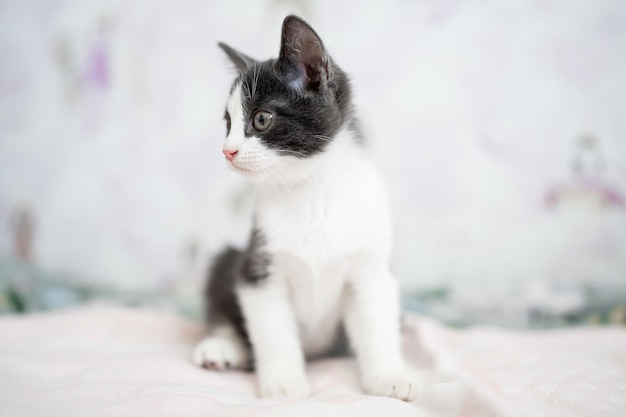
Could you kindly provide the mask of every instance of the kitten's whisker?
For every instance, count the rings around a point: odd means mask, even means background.
[[[252,94],[250,88],[247,78],[245,77],[246,76],[242,77],[242,91],[244,91],[245,89],[246,95],[243,97],[247,98],[247,101],[250,102],[252,98]]]
[[[257,85],[261,67],[259,65],[258,68],[256,62],[254,62],[253,73],[253,84],[252,97],[256,93]]]
[[[260,71],[261,67],[259,66],[257,70],[257,74],[256,78],[257,82],[256,84],[258,87],[258,82],[260,74]],[[256,92],[256,87],[255,90]]]
[[[304,158],[306,158],[309,156],[305,154],[304,153],[292,150],[285,149],[280,151],[282,153],[284,153],[288,155],[295,155],[300,156]]]
[[[326,141],[326,142],[330,142],[332,139],[331,137],[322,135],[311,135],[314,137],[318,139]]]
[[[244,84],[242,84],[242,90],[241,88],[242,98],[242,102],[249,102],[250,100],[250,95],[247,86]]]

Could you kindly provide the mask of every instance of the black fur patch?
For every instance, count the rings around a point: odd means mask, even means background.
[[[240,273],[240,276],[243,281],[248,284],[258,284],[266,279],[270,275],[268,270],[271,260],[269,254],[262,249],[266,242],[260,230],[255,228],[251,234],[247,251],[244,256]]]
[[[244,113],[244,133],[245,137],[256,136],[266,146],[282,154],[303,158],[307,158],[322,152],[342,127],[351,125],[354,118],[351,106],[351,91],[348,77],[334,62],[327,53],[320,38],[308,24],[294,16],[288,16],[283,23],[280,57],[262,62],[255,61],[224,44],[220,45],[240,71],[240,75],[234,82],[233,87],[241,83],[242,102]],[[273,113],[272,123],[266,131],[254,130],[253,118],[256,111],[262,109]]]
[[[209,273],[207,284],[205,288],[205,312],[208,323],[212,326],[228,323],[232,324],[243,339],[248,341],[247,334],[245,328],[245,322],[235,291],[235,282],[236,278],[239,273],[243,252],[229,246],[215,258]]]
[[[269,275],[268,270],[271,260],[270,255],[263,251],[265,240],[260,230],[254,228],[251,234],[248,247],[245,252],[229,247],[224,250],[216,257],[210,270],[205,291],[205,303],[207,320],[210,326],[228,323],[234,326],[237,332],[250,347],[250,343],[245,326],[245,320],[235,292],[237,285],[260,285]]]

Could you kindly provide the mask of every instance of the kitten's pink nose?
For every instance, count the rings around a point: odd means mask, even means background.
[[[231,162],[238,152],[238,150],[223,149],[223,152],[226,158]]]

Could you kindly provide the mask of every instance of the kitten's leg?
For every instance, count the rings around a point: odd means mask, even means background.
[[[397,284],[385,262],[363,258],[356,260],[350,276],[346,299],[344,320],[351,344],[356,354],[360,370],[363,387],[368,394],[393,397],[406,401],[413,401],[418,393],[418,379],[415,373],[410,371],[405,365],[401,354],[399,303]]]
[[[297,326],[289,297],[289,293],[285,284],[270,276],[260,283],[242,285],[237,291],[239,300],[246,322],[246,326],[253,350],[259,387],[259,393],[261,397],[294,397],[305,396],[310,393],[309,383],[305,371],[305,363],[304,356],[300,343]]]
[[[225,248],[215,259],[209,272],[209,277],[205,291],[206,312],[209,326],[209,336],[199,343],[194,350],[192,357],[193,362],[200,366],[218,370],[231,368],[236,369],[245,369],[249,367],[250,351],[242,333],[244,332],[241,313],[234,291],[235,281],[238,272],[237,268],[244,254],[233,248]]]
[[[210,332],[209,336],[196,345],[192,357],[193,362],[199,366],[217,370],[238,369],[242,370],[248,368],[250,356],[249,348],[242,338],[231,324],[221,324],[214,327]]]

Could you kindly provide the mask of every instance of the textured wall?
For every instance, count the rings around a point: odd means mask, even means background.
[[[543,283],[617,282],[626,278],[626,217],[623,197],[626,187],[626,9],[624,1],[538,1],[452,0],[368,2],[300,1],[215,2],[199,1],[4,1],[0,1],[0,252],[17,253],[32,245],[31,257],[39,264],[71,272],[88,280],[132,287],[159,287],[180,277],[228,241],[243,242],[248,224],[248,188],[224,166],[220,150],[225,131],[222,114],[233,73],[215,43],[220,39],[260,59],[277,54],[280,24],[287,12],[302,14],[318,31],[338,63],[353,76],[357,98],[375,157],[388,182],[395,213],[396,231],[395,268],[405,287],[448,285],[501,287]]]

